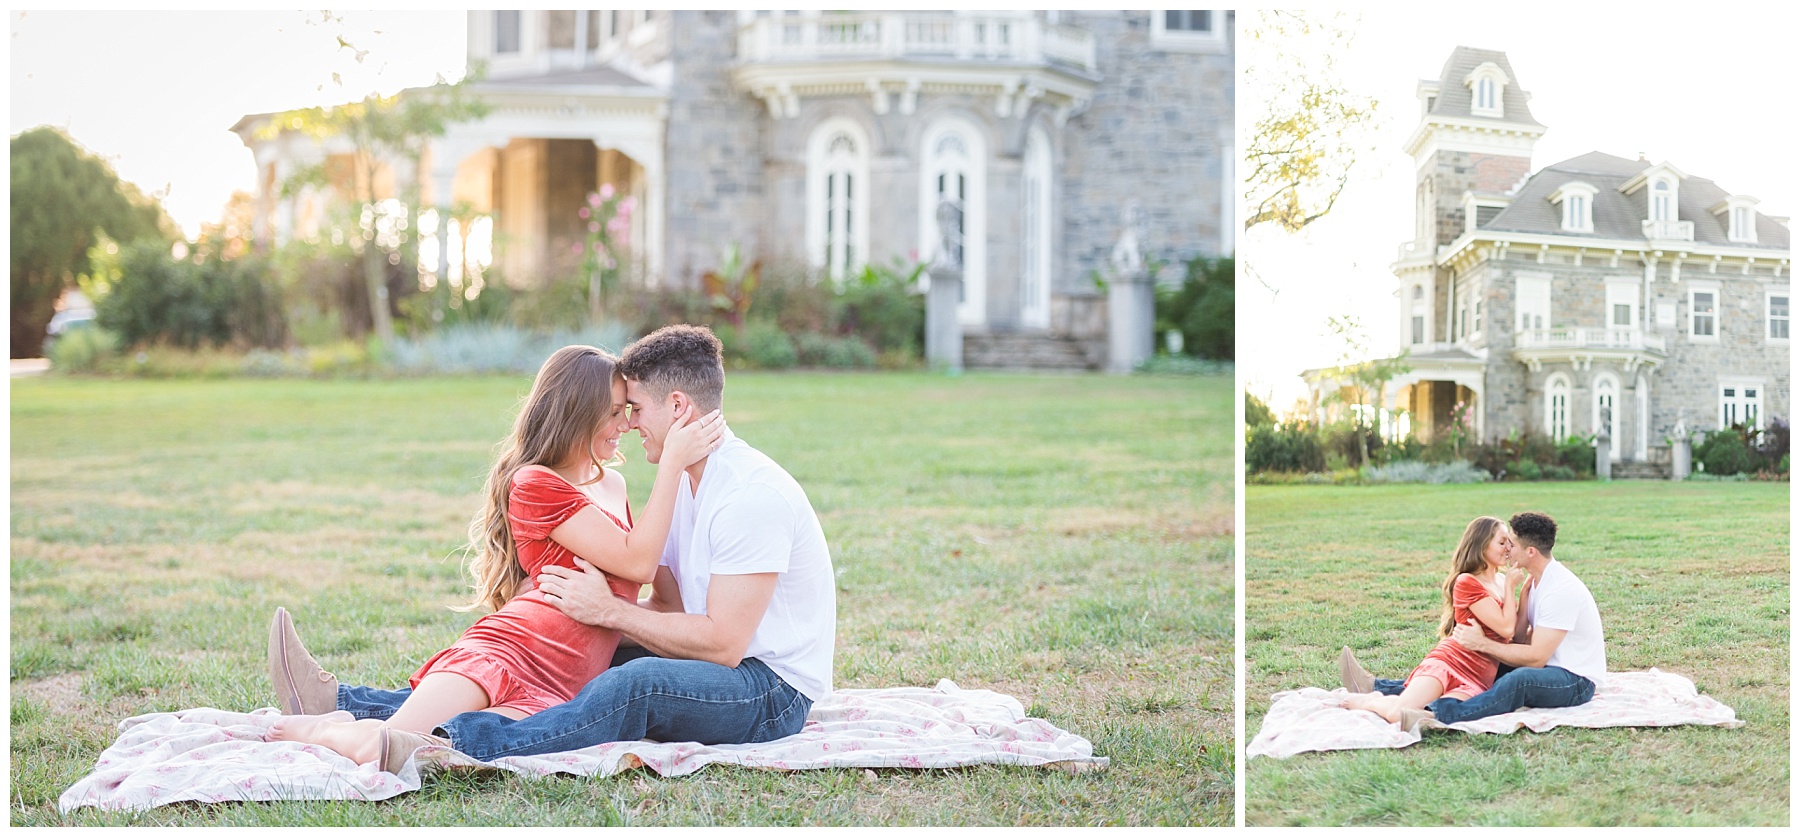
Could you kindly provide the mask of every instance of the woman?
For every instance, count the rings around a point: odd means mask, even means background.
[[[1483,516],[1469,523],[1453,557],[1453,568],[1442,585],[1444,605],[1438,633],[1442,640],[1411,673],[1400,695],[1354,694],[1344,704],[1350,709],[1373,711],[1392,723],[1401,724],[1405,712],[1421,710],[1440,697],[1469,698],[1492,687],[1498,666],[1492,658],[1469,650],[1447,637],[1456,624],[1479,623],[1488,637],[1498,642],[1511,642],[1522,601],[1515,595],[1526,574],[1524,570],[1511,565],[1514,541],[1506,523],[1496,518]]]
[[[474,623],[455,644],[429,659],[411,678],[412,693],[389,720],[353,720],[348,712],[284,717],[271,726],[270,738],[327,746],[360,763],[375,761],[385,727],[423,733],[459,713],[486,710],[517,720],[567,700],[608,667],[619,640],[617,633],[574,621],[548,602],[536,586],[536,574],[550,565],[572,568],[578,555],[607,573],[612,593],[635,603],[640,584],[653,578],[668,534],[682,470],[715,450],[726,429],[717,412],[696,421],[691,413],[678,415],[666,442],[645,513],[633,524],[623,476],[606,466],[617,463],[620,437],[630,426],[623,379],[616,371],[617,358],[592,346],[570,346],[556,352],[542,367],[492,468],[484,492],[485,507],[472,523],[470,533],[476,606],[494,611]],[[277,612],[274,635],[290,633],[285,610]]]

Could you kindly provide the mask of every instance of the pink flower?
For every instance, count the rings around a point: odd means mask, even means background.
[[[601,185],[598,195],[601,200],[609,200],[613,198],[615,194],[615,189],[612,184],[608,183]]]
[[[600,206],[603,199],[601,195],[597,193],[591,193],[588,197],[588,204],[592,207],[597,208]]]
[[[621,237],[627,234],[629,230],[629,222],[627,218],[617,217],[607,223],[607,230],[615,237]]]
[[[581,243],[577,243],[573,245],[572,252],[578,255],[582,253],[584,248]]]
[[[579,209],[578,216],[583,219],[586,219],[590,217],[590,208],[585,206]]]
[[[600,224],[596,221],[590,221],[587,226],[590,233],[598,233],[600,230]]]
[[[625,196],[619,203],[617,209],[621,215],[629,216],[635,207],[635,196]]]

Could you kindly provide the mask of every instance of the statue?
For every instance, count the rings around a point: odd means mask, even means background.
[[[939,239],[934,265],[944,269],[958,271],[963,269],[963,208],[956,202],[947,198],[940,201],[936,211]]]
[[[1136,202],[1128,203],[1123,214],[1123,229],[1110,254],[1109,261],[1116,275],[1122,276],[1135,274],[1144,268],[1144,261],[1139,242],[1138,228],[1142,222],[1142,209]]]

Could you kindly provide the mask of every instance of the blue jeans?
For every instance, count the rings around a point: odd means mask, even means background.
[[[759,660],[747,657],[735,668],[704,662],[660,658],[638,647],[620,648],[611,668],[587,684],[572,700],[517,721],[486,711],[462,713],[442,723],[435,732],[449,738],[456,749],[479,760],[570,751],[610,742],[648,739],[665,742],[730,743],[762,743],[800,732],[813,701],[792,687]],[[390,690],[340,684],[337,707],[359,718],[390,718],[412,690]]]
[[[1489,689],[1466,700],[1445,697],[1434,701],[1428,707],[1439,722],[1451,724],[1507,713],[1524,707],[1543,708],[1561,708],[1585,704],[1592,699],[1596,687],[1592,681],[1560,667],[1531,668],[1527,667],[1510,668],[1502,665],[1494,685]],[[1397,696],[1404,688],[1404,680],[1378,678],[1374,680],[1376,692]]]

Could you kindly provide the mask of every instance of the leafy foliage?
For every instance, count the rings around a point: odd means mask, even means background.
[[[1342,81],[1334,65],[1334,56],[1348,52],[1354,35],[1339,19],[1320,20],[1310,12],[1264,10],[1249,31],[1249,60],[1241,64],[1253,99],[1267,102],[1267,110],[1257,116],[1244,157],[1249,169],[1246,181],[1250,208],[1244,229],[1271,222],[1292,233],[1329,214],[1346,185],[1358,155],[1370,147],[1365,133],[1373,124],[1377,100],[1352,93]]]
[[[1246,472],[1320,472],[1326,468],[1325,449],[1315,429],[1306,423],[1293,422],[1289,423],[1246,427],[1245,464]]]
[[[1232,258],[1206,259],[1197,257],[1186,262],[1186,271],[1182,284],[1175,286],[1157,286],[1155,307],[1155,331],[1158,336],[1172,330],[1181,332],[1184,353],[1200,357],[1223,360],[1235,360],[1235,262]]]
[[[224,260],[208,248],[198,248],[187,258],[175,258],[161,241],[148,240],[125,246],[115,256],[101,251],[95,263],[96,285],[106,291],[95,300],[97,324],[116,334],[127,347],[157,342],[188,349],[229,344],[249,346],[280,346],[288,338],[280,293],[269,280],[265,261],[257,259]]]
[[[10,241],[12,358],[38,356],[57,299],[90,269],[89,251],[105,237],[120,243],[151,239],[166,246],[174,230],[159,205],[132,185],[120,180],[109,164],[82,149],[58,129],[46,126],[25,131],[11,139],[11,214]]]
[[[1246,391],[1244,398],[1244,420],[1246,427],[1263,427],[1275,424],[1275,416],[1267,404],[1253,394]]]

